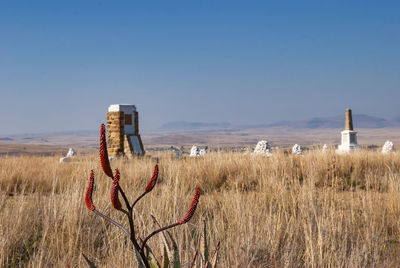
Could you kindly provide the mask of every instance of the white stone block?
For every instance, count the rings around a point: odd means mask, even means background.
[[[343,154],[348,153],[356,149],[357,147],[357,135],[356,137],[357,132],[352,130],[345,130],[341,132],[341,145],[339,145],[337,150],[335,151],[339,154]]]
[[[292,154],[298,155],[302,155],[303,153],[303,147],[301,145],[295,144],[292,148]]]
[[[386,141],[382,148],[382,154],[387,154],[396,152],[395,151],[394,144],[390,141]]]
[[[190,157],[196,157],[200,155],[200,150],[198,146],[194,145],[193,145],[190,152]]]
[[[73,148],[69,148],[69,150],[66,156],[67,157],[73,157],[77,155],[75,150]]]
[[[199,156],[203,156],[207,154],[208,150],[207,146],[206,148],[202,149],[200,149],[199,154]]]
[[[268,141],[264,140],[262,140],[258,142],[253,152],[254,155],[261,155],[268,156],[272,156],[271,148],[270,147]]]

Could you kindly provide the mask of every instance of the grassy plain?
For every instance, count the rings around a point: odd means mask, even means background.
[[[211,153],[202,158],[194,159],[188,158],[178,159],[167,153],[131,160],[112,161],[112,167],[121,170],[121,185],[128,197],[132,200],[142,193],[151,175],[156,157],[160,159],[160,177],[156,188],[137,205],[135,218],[138,234],[142,237],[152,231],[151,214],[155,216],[162,225],[173,223],[185,213],[191,201],[196,186],[200,186],[203,192],[194,218],[187,225],[174,228],[171,233],[176,239],[183,261],[187,262],[191,259],[198,245],[202,218],[207,221],[211,249],[221,240],[219,267],[396,267],[400,261],[400,154],[384,155],[376,152],[362,151],[349,155],[339,156],[332,152],[308,151],[304,156],[291,156],[277,151],[273,157],[255,157],[250,154],[228,153]],[[78,156],[72,163],[59,164],[56,156],[8,156],[0,158],[0,267],[65,267],[67,263],[72,267],[87,267],[80,253],[85,253],[100,267],[136,267],[134,254],[122,232],[85,208],[84,199],[90,170],[94,168],[96,176],[93,200],[98,209],[112,218],[126,223],[122,214],[112,208],[110,201],[111,182],[101,171],[97,155]],[[158,257],[158,238],[154,237],[149,242]]]

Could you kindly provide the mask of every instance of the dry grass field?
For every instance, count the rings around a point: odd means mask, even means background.
[[[361,151],[350,155],[339,156],[331,152],[308,151],[304,156],[293,156],[278,152],[272,157],[255,157],[249,154],[229,153],[210,153],[203,158],[193,159],[189,158],[177,159],[166,153],[138,159],[113,161],[111,167],[121,169],[120,183],[128,197],[132,200],[142,193],[152,173],[155,162],[154,157],[160,157],[160,176],[156,188],[136,206],[135,222],[141,238],[153,230],[150,214],[155,216],[162,225],[173,223],[185,213],[191,201],[196,186],[202,187],[202,195],[195,215],[189,224],[172,229],[172,235],[176,238],[183,262],[189,262],[197,248],[202,218],[207,222],[211,249],[220,239],[221,243],[219,267],[396,267],[400,262],[400,154],[383,156],[376,152]],[[111,207],[110,198],[111,180],[102,173],[97,155],[78,156],[72,163],[58,164],[58,157],[21,156],[0,158],[0,267],[64,267],[68,264],[72,267],[87,267],[81,253],[85,253],[99,267],[136,267],[136,260],[129,242],[121,231],[88,210],[83,202],[91,168],[95,170],[96,177],[93,200],[98,209],[114,219],[124,222],[125,217]],[[148,244],[158,250],[158,237],[153,237]]]

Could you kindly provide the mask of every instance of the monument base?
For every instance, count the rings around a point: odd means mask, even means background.
[[[336,153],[341,154],[350,153],[348,152],[354,151],[357,147],[357,135],[356,137],[357,132],[352,130],[345,130],[341,132],[342,139],[341,140],[341,145],[339,145],[337,151],[336,149]]]

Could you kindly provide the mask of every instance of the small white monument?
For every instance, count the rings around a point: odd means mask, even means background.
[[[345,130],[341,132],[341,145],[339,145],[337,150],[336,152],[340,154],[348,153],[356,149],[357,145],[357,135],[356,137],[357,132],[353,130],[353,127],[352,112],[350,108],[346,109]]]
[[[382,148],[382,154],[387,154],[396,152],[395,151],[394,144],[390,141],[386,141]]]
[[[76,152],[73,148],[69,148],[69,150],[66,156],[67,157],[72,157],[76,156]]]
[[[194,145],[193,145],[190,152],[190,157],[198,157],[206,155],[208,151],[208,147],[207,146],[203,149],[200,149],[198,146]]]
[[[194,145],[193,145],[190,152],[190,157],[195,157],[200,156],[200,150],[198,146]]]
[[[254,155],[259,155],[272,156],[271,148],[270,147],[268,141],[264,140],[262,140],[258,142],[253,152]]]
[[[303,153],[303,147],[301,145],[297,144],[295,144],[292,148],[292,154],[298,155],[302,155]]]
[[[71,162],[72,158],[76,156],[76,153],[74,149],[73,148],[69,148],[69,150],[66,156],[67,157],[63,157],[59,159],[59,163],[62,163]]]
[[[200,149],[199,154],[199,156],[203,156],[207,154],[208,152],[208,148],[207,145],[204,149]]]

